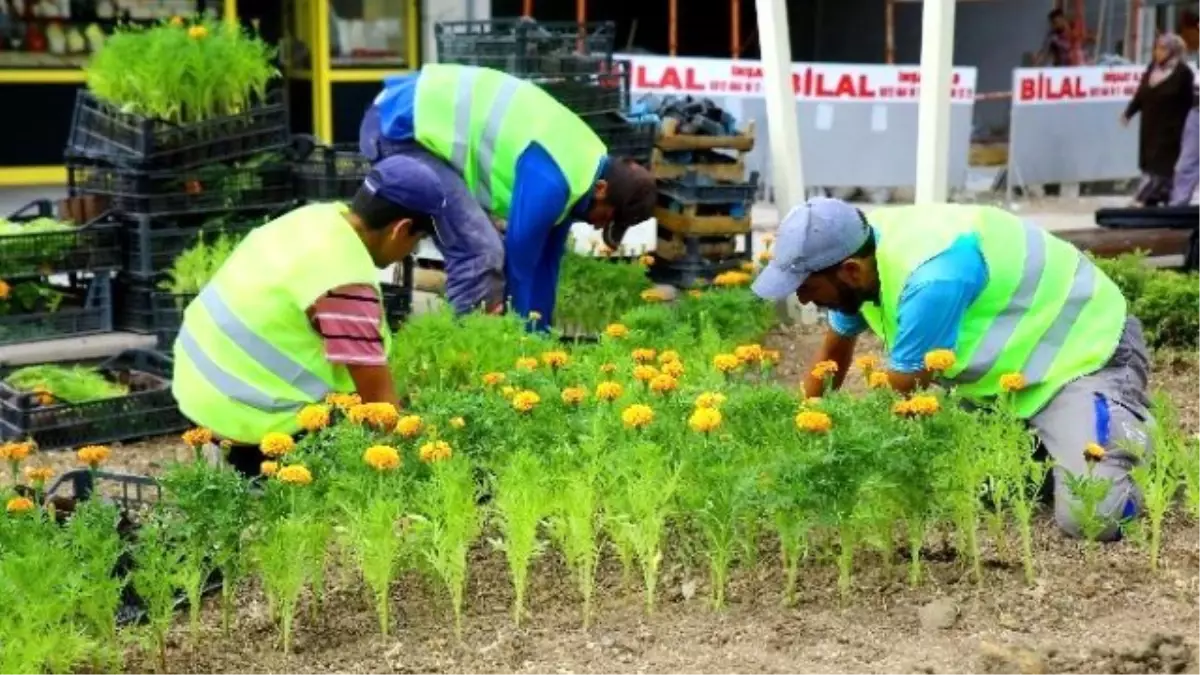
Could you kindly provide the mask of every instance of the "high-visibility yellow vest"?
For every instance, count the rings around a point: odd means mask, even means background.
[[[1116,285],[1073,246],[999,208],[948,204],[878,208],[868,218],[879,234],[876,258],[880,287],[880,304],[865,304],[860,314],[890,348],[898,332],[897,315],[900,295],[911,273],[966,233],[977,233],[988,274],[987,285],[968,309],[960,325],[955,366],[946,374],[960,393],[975,399],[988,399],[1001,393],[999,378],[1006,373],[1018,372],[1025,376],[1026,388],[1016,396],[1017,413],[1027,418],[1038,412],[1067,382],[1102,368],[1113,355],[1126,321],[1126,301]]]
[[[601,159],[607,155],[607,147],[591,128],[577,115],[535,84],[499,71],[480,67],[436,64],[423,66],[418,80],[414,116],[415,137],[421,145],[459,170],[475,198],[484,209],[505,218],[509,216],[518,158],[534,140],[545,148],[566,177],[571,194],[567,207],[558,220],[564,222],[576,204],[593,189]]]
[[[241,443],[258,443],[267,432],[298,433],[296,414],[304,405],[322,401],[330,392],[352,392],[356,389],[346,367],[326,361],[323,341],[305,313],[317,299],[330,290],[348,284],[367,284],[380,293],[379,273],[367,249],[345,218],[346,207],[341,204],[317,204],[299,208],[251,232],[185,311],[183,325],[174,345],[174,373],[172,390],[182,412],[196,424],[212,429],[219,437]],[[390,345],[390,329],[380,319],[385,351]]]

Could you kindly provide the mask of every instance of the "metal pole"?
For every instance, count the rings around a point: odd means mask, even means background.
[[[918,204],[939,203],[947,201],[949,175],[950,90],[952,85],[955,2],[923,2],[923,11],[918,122],[915,200]]]
[[[533,0],[523,0],[523,8],[522,12],[523,16],[528,17],[532,17],[533,13]]]
[[[741,51],[740,22],[740,0],[730,0],[730,29],[731,51],[731,58],[737,60],[740,56]]]
[[[895,0],[885,0],[885,63],[891,65],[895,63]]]
[[[668,49],[669,55],[673,57],[677,55],[678,4],[676,0],[668,0]]]
[[[766,120],[769,134],[772,172],[776,205],[781,218],[804,200],[805,188],[803,179],[799,130],[796,108],[795,91],[793,87],[789,27],[785,0],[756,0],[757,23],[762,56],[763,90],[766,106]]]

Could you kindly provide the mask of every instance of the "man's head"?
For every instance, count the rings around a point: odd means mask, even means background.
[[[378,267],[383,268],[400,261],[411,254],[420,239],[433,233],[436,222],[446,205],[446,197],[441,183],[433,171],[416,160],[405,156],[393,156],[380,161],[374,166],[355,196],[350,207],[351,221]]]
[[[878,301],[879,287],[875,258],[875,239],[863,212],[840,200],[827,198],[814,198],[789,212],[779,227],[771,261],[755,281],[752,291],[766,300],[780,300],[794,293],[800,302],[815,304],[820,307],[849,314],[857,313],[864,302]]]
[[[1055,8],[1048,13],[1048,21],[1052,30],[1057,31],[1065,31],[1068,27],[1066,17],[1062,9]]]
[[[585,219],[601,232],[606,245],[614,249],[618,248],[625,233],[629,228],[651,218],[657,198],[657,188],[653,175],[646,169],[631,159],[620,157],[609,157],[605,170],[594,186],[591,203]]]

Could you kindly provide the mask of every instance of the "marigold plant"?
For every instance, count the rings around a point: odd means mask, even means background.
[[[33,510],[35,506],[31,499],[24,497],[13,497],[8,500],[6,504],[6,511],[10,514],[21,514]]]
[[[396,434],[400,435],[401,437],[410,439],[419,436],[425,427],[422,418],[417,415],[406,415],[401,417],[397,422],[394,430]]]
[[[835,361],[829,360],[825,360],[815,364],[811,372],[812,377],[823,380],[836,374],[839,369],[838,365]]]
[[[873,371],[877,370],[880,366],[880,361],[878,357],[872,354],[869,354],[860,356],[855,359],[855,367],[869,375]]]
[[[756,363],[762,360],[764,353],[762,346],[758,344],[748,344],[746,345],[740,345],[735,348],[734,354],[738,359],[744,363]]]
[[[297,415],[297,419],[299,424],[302,429],[311,433],[322,429],[329,425],[331,420],[331,411],[329,406],[325,405],[308,405],[301,409]]]
[[[395,426],[399,418],[399,412],[394,404],[383,402],[372,402],[353,406],[347,413],[347,417],[351,422],[368,424],[379,430],[391,429]]]
[[[678,386],[677,380],[672,376],[665,374],[659,374],[650,380],[649,385],[649,389],[653,392],[661,394],[666,394],[675,391]]]
[[[375,445],[367,448],[363,455],[364,462],[373,469],[377,471],[389,471],[397,469],[401,466],[401,456],[398,450],[394,447],[383,445]]]
[[[450,459],[452,455],[452,448],[448,442],[441,440],[424,443],[420,448],[418,454],[420,461],[426,463],[432,463]]]
[[[656,355],[656,350],[649,348],[637,348],[631,351],[631,356],[636,363],[643,364],[648,364],[654,362]]]
[[[654,303],[664,302],[668,299],[666,294],[662,291],[656,288],[648,289],[641,292],[640,296],[643,301]]]
[[[561,368],[567,364],[569,360],[568,354],[564,351],[558,350],[544,352],[541,357],[544,364],[552,368]]]
[[[91,445],[78,449],[77,456],[80,462],[94,469],[108,460],[111,454],[111,450],[107,446],[99,445]]]
[[[1026,381],[1023,375],[1017,372],[1001,375],[999,382],[1001,389],[1007,392],[1016,392],[1024,389],[1026,385]]]
[[[279,469],[279,462],[269,460],[261,462],[260,467],[260,473],[266,477],[272,477],[276,475]]]
[[[310,471],[306,466],[299,464],[294,464],[279,468],[276,474],[277,479],[284,483],[300,486],[306,486],[312,483],[313,477]]]
[[[512,402],[512,407],[519,412],[524,413],[530,412],[541,402],[541,398],[536,392],[529,390],[517,392],[513,397]]]
[[[587,390],[582,387],[567,387],[561,391],[561,399],[565,405],[575,406],[584,401],[587,395]]]
[[[689,427],[695,431],[701,433],[709,433],[717,429],[721,424],[722,420],[722,416],[719,410],[714,407],[698,407],[693,411],[688,420]]]
[[[456,416],[449,420],[449,424],[452,428],[457,429],[462,429],[466,427],[466,422],[464,418],[460,416]]]
[[[620,339],[629,335],[629,329],[624,324],[616,323],[608,325],[605,329],[605,335],[611,338]]]
[[[499,372],[490,372],[483,375],[482,380],[485,385],[489,386],[493,386],[501,384],[507,379],[505,373]]]
[[[672,362],[679,362],[681,359],[679,352],[673,349],[663,350],[658,356],[657,359],[660,364],[666,364]]]
[[[295,448],[295,441],[292,436],[279,432],[270,432],[264,436],[260,443],[260,449],[266,457],[274,458],[278,458],[292,452]]]
[[[874,371],[868,375],[868,387],[872,389],[879,389],[888,388],[890,384],[889,378],[886,372]]]
[[[193,448],[200,448],[212,442],[213,438],[212,430],[201,427],[190,429],[184,432],[181,437],[186,446]]]
[[[805,410],[800,412],[796,415],[794,420],[797,428],[802,431],[813,433],[828,433],[832,427],[832,418],[827,414],[822,412],[809,410]]]
[[[621,397],[623,393],[623,388],[620,383],[611,381],[606,381],[598,384],[596,388],[596,395],[598,399],[611,402]]]
[[[929,351],[924,357],[924,364],[927,370],[938,373],[942,373],[953,368],[956,362],[956,356],[952,350],[944,349]]]
[[[29,482],[35,485],[42,485],[51,479],[54,475],[54,470],[49,467],[26,467],[24,471],[24,475]]]
[[[335,392],[327,395],[325,399],[325,403],[344,412],[352,407],[362,403],[361,397],[356,393],[341,393]]]
[[[713,356],[713,367],[723,373],[728,374],[735,370],[741,365],[741,361],[735,354],[725,353],[721,353]]]
[[[647,384],[660,374],[659,370],[653,366],[643,364],[634,367],[633,376],[637,381]]]
[[[626,427],[636,429],[642,429],[649,425],[654,419],[654,410],[645,404],[633,404],[624,409],[621,416],[622,422]]]
[[[718,392],[703,392],[696,397],[694,404],[696,408],[717,408],[726,401],[726,396]]]
[[[516,360],[515,367],[517,370],[532,371],[538,367],[538,359],[531,357],[521,357]]]

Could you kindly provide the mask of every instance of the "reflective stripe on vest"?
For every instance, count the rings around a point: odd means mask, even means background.
[[[972,354],[969,363],[953,380],[960,384],[974,383],[984,377],[994,367],[1026,313],[1033,305],[1035,295],[1041,283],[1046,261],[1046,234],[1038,228],[1022,222],[1025,244],[1025,261],[1017,288],[1006,305],[989,327]],[[1022,367],[1022,374],[1028,384],[1036,384],[1042,380],[1064,344],[1070,330],[1092,297],[1096,279],[1096,268],[1085,256],[1076,256],[1077,263],[1070,288],[1061,311],[1048,328]]]
[[[496,146],[502,124],[516,93],[523,82],[515,78],[504,78],[495,94],[487,121],[474,156],[474,197],[484,210],[489,211],[494,209],[491,185]],[[451,164],[467,175],[467,166],[471,146],[472,114],[476,79],[480,71],[472,68],[464,70],[458,80],[454,116],[454,138],[452,142]]]
[[[215,388],[224,392],[232,399],[265,412],[284,412],[298,409],[311,401],[320,401],[331,391],[330,387],[316,375],[260,337],[236,315],[220,296],[219,292],[210,283],[195,299],[207,312],[215,325],[222,333],[249,356],[277,377],[303,392],[309,399],[304,401],[293,401],[277,399],[251,384],[227,372],[204,353],[185,323],[178,336],[179,344],[193,363],[198,373]]]

